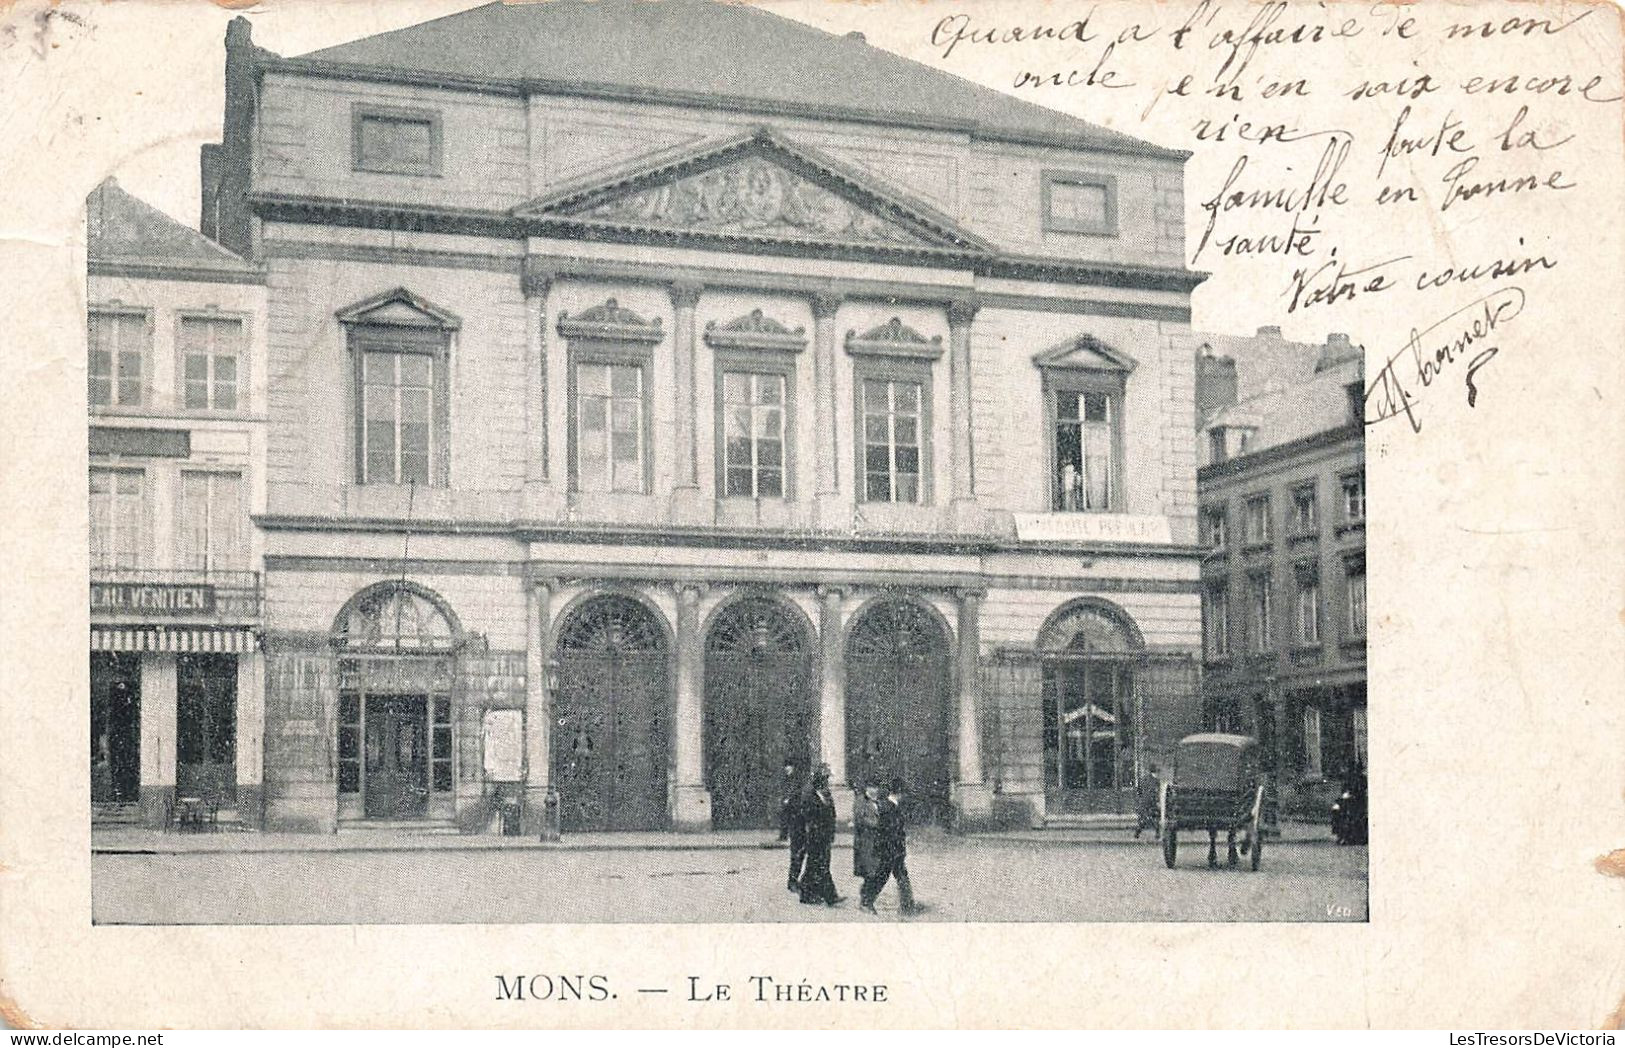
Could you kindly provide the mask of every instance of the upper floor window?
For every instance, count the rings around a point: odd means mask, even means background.
[[[361,484],[415,484],[445,486],[449,479],[449,390],[448,361],[452,333],[461,325],[459,319],[400,288],[339,312],[339,320],[346,326],[354,364],[355,446],[355,480]]]
[[[1217,464],[1226,461],[1228,455],[1227,451],[1226,430],[1222,427],[1215,427],[1209,430],[1209,464]]]
[[[439,114],[431,110],[365,105],[353,109],[353,166],[358,170],[382,173],[418,175],[438,175],[441,169],[441,124]]]
[[[1223,550],[1227,544],[1227,516],[1224,508],[1210,508],[1202,512],[1203,540],[1207,546],[1215,550]]]
[[[1350,637],[1364,637],[1366,632],[1366,579],[1363,561],[1357,564],[1350,564],[1346,569],[1346,599],[1348,628]]]
[[[1365,497],[1365,480],[1363,472],[1343,476],[1341,483],[1343,499],[1344,520],[1349,523],[1364,522],[1366,510]]]
[[[786,375],[778,372],[725,370],[721,374],[722,471],[724,495],[728,497],[779,498],[787,494],[788,383]]]
[[[924,501],[925,417],[925,382],[908,377],[861,377],[858,413],[861,420],[863,501],[918,503]]]
[[[187,410],[236,411],[239,404],[242,356],[243,322],[235,318],[181,317],[178,331],[182,403]]]
[[[611,299],[575,315],[563,311],[557,329],[569,342],[570,370],[570,479],[573,490],[594,493],[648,494],[650,487],[651,466],[650,433],[650,374],[652,346],[664,338],[659,319],[649,321]]]
[[[1044,226],[1046,231],[1108,235],[1117,234],[1117,181],[1113,176],[1060,172],[1045,172],[1043,178],[1043,204]]]
[[[241,473],[193,471],[182,471],[180,542],[181,565],[186,569],[204,571],[228,571],[245,569],[247,560],[243,532],[245,510]]]
[[[1318,509],[1316,488],[1312,483],[1293,488],[1292,495],[1293,504],[1292,513],[1293,531],[1300,534],[1314,532],[1318,525]]]
[[[575,372],[575,477],[577,490],[591,492],[617,492],[640,493],[646,491],[646,458],[647,392],[644,365],[636,362],[591,362],[577,362]]]
[[[1272,620],[1271,594],[1272,582],[1268,573],[1262,573],[1249,576],[1248,640],[1248,649],[1253,652],[1264,652],[1269,650],[1271,642]]]
[[[1206,637],[1206,649],[1209,657],[1219,658],[1228,655],[1230,650],[1228,611],[1228,592],[1222,585],[1209,588],[1206,594],[1204,621]]]
[[[144,404],[145,376],[152,345],[151,328],[148,315],[140,311],[94,310],[89,315],[88,401],[91,407],[135,407]]]
[[[1320,589],[1318,577],[1311,572],[1300,570],[1297,577],[1296,638],[1299,644],[1307,645],[1318,644],[1320,640]]]
[[[1124,405],[1128,377],[1136,366],[1134,359],[1087,334],[1070,339],[1033,357],[1043,376],[1049,432],[1048,462],[1051,509],[1055,511],[1119,512],[1124,509],[1123,477]]]
[[[1271,525],[1270,500],[1268,495],[1260,495],[1247,499],[1245,506],[1245,542],[1249,544],[1263,544],[1271,541]]]
[[[144,473],[140,470],[92,468],[89,472],[90,558],[92,568],[136,568],[142,566],[146,545],[146,512],[144,492]]]

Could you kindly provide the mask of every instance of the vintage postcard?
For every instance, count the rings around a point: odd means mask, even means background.
[[[15,333],[5,391],[4,702],[0,707],[0,989],[10,1023],[45,1026],[1595,1027],[1625,1025],[1625,707],[1621,707],[1625,141],[1621,11],[1604,3],[673,0],[158,3],[14,5],[0,15],[0,63],[9,86],[5,256]]]

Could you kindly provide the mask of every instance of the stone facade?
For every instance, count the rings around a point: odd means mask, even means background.
[[[836,786],[904,774],[920,816],[967,827],[1129,811],[1149,762],[1200,721],[1195,674],[1201,626],[1189,296],[1199,277],[1182,269],[1182,155],[1092,129],[999,137],[953,122],[799,104],[424,71],[407,32],[390,59],[346,60],[344,47],[292,60],[255,48],[241,18],[228,31],[226,136],[206,151],[205,232],[239,238],[264,268],[269,320],[266,458],[266,777],[271,825],[323,830],[369,819],[426,818],[478,832],[505,802],[521,802],[529,832],[555,811],[567,830],[762,826],[775,812],[785,764],[830,763]],[[469,11],[459,19],[575,19],[592,4]],[[522,762],[502,768],[500,716],[522,712]],[[763,13],[697,3],[715,31]]]

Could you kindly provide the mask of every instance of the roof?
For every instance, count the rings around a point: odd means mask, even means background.
[[[303,59],[468,78],[533,82],[542,91],[551,83],[566,91],[594,87],[646,97],[696,96],[777,110],[869,118],[895,124],[964,128],[987,137],[1021,140],[1063,139],[1071,146],[1180,159],[1187,156],[1011,96],[867,44],[860,33],[838,35],[741,3],[706,0],[555,0],[509,4],[498,1],[431,21],[312,52]]]
[[[111,176],[98,185],[87,198],[87,246],[90,265],[176,271],[177,276],[194,275],[198,272],[226,277],[258,278],[259,270],[247,261],[122,189]]]
[[[1350,421],[1348,385],[1363,382],[1363,349],[1340,335],[1330,336],[1326,344],[1290,342],[1281,338],[1278,329],[1265,328],[1257,336],[1198,335],[1204,353],[1234,359],[1237,375],[1237,401],[1215,412],[1203,427],[1246,427],[1254,430],[1247,449],[1248,455],[1347,425]]]

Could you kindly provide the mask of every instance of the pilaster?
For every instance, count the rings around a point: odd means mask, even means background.
[[[712,829],[710,794],[703,783],[703,698],[701,694],[702,658],[698,605],[704,590],[703,585],[684,583],[676,586],[677,606],[676,640],[677,656],[676,706],[673,728],[676,780],[672,793],[674,829],[687,832],[703,832]]]
[[[143,824],[159,829],[166,825],[174,803],[176,782],[177,684],[177,659],[173,653],[146,653],[141,658],[140,733],[140,805]]]
[[[695,310],[703,288],[696,281],[677,281],[668,288],[675,312],[673,336],[674,352],[674,487],[672,499],[672,517],[676,523],[693,524],[706,522],[708,507],[703,500],[698,480],[696,428],[696,388],[697,352]]]
[[[958,728],[957,762],[953,800],[955,829],[962,832],[986,827],[991,821],[991,796],[984,782],[979,709],[980,684],[979,669],[981,590],[957,590],[958,607],[956,665]]]
[[[836,422],[837,363],[835,318],[842,301],[840,295],[820,292],[812,297],[811,310],[815,321],[814,346],[815,500],[820,527],[846,529],[851,523],[851,512],[840,494],[839,443]]]
[[[531,580],[526,595],[526,683],[524,733],[525,751],[525,776],[522,832],[527,836],[538,836],[545,830],[545,811],[550,782],[551,758],[550,744],[552,667],[547,663],[546,648],[549,633],[553,580]]]

